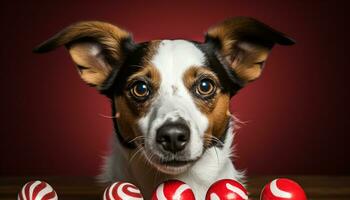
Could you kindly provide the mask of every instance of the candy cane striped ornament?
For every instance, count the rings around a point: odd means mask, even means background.
[[[305,193],[299,184],[289,179],[281,178],[280,179],[276,179],[267,184],[262,191],[260,198],[260,200],[305,200],[307,199]]]
[[[211,185],[207,192],[205,200],[248,200],[248,194],[246,189],[238,182],[234,180],[230,179],[223,179],[218,181]]]
[[[41,181],[33,181],[26,183],[22,188],[18,195],[18,200],[57,200],[58,198],[57,194],[56,193],[53,189],[48,183]]]
[[[103,196],[103,200],[143,200],[143,197],[139,189],[134,185],[130,183],[124,182],[116,182],[114,183],[105,189]]]
[[[195,200],[195,197],[193,192],[191,188],[185,183],[181,181],[177,180],[169,180],[159,185],[156,190],[153,194],[152,196],[152,200]]]

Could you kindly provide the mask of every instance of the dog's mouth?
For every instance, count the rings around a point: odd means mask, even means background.
[[[155,155],[151,156],[144,152],[144,154],[146,158],[147,161],[158,170],[166,174],[173,175],[175,175],[180,174],[184,172],[196,162],[199,158],[197,159],[180,159],[176,158],[168,159],[161,158]]]
[[[180,160],[172,159],[174,160],[164,161],[163,161],[158,162],[162,165],[164,165],[172,167],[181,167],[192,163],[196,161],[194,160]]]
[[[153,165],[160,171],[167,174],[174,175],[179,174],[184,172],[192,165],[197,161],[195,160],[180,160],[172,159],[174,160],[170,160],[164,161],[164,160],[157,162],[152,162],[152,166]]]

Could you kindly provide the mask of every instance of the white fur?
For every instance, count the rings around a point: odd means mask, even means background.
[[[193,44],[184,40],[162,41],[156,54],[153,58],[152,63],[159,70],[161,77],[161,82],[157,97],[153,102],[149,111],[145,116],[139,120],[138,125],[142,133],[145,137],[145,149],[143,155],[147,152],[157,156],[161,156],[161,152],[156,148],[155,139],[156,131],[166,120],[175,120],[183,117],[190,127],[191,133],[190,140],[185,150],[188,154],[190,159],[198,159],[195,163],[179,174],[175,175],[165,174],[155,167],[150,165],[145,157],[140,153],[134,156],[137,150],[131,150],[125,149],[120,145],[119,141],[115,140],[111,154],[106,160],[104,172],[100,178],[104,181],[129,181],[139,187],[144,195],[145,199],[150,199],[151,194],[162,181],[172,178],[181,180],[190,185],[194,192],[197,200],[204,199],[207,190],[211,184],[220,179],[227,178],[231,178],[240,181],[243,175],[238,171],[234,167],[231,160],[232,154],[233,128],[233,124],[228,128],[223,148],[212,147],[204,151],[203,146],[203,135],[208,126],[208,119],[196,106],[191,95],[183,82],[183,76],[185,71],[191,67],[202,67],[205,61],[204,54]]]

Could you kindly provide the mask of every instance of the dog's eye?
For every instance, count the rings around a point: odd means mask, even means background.
[[[199,82],[197,86],[196,91],[199,95],[206,96],[208,96],[214,93],[216,88],[213,81],[211,79],[205,78],[200,81]]]
[[[131,88],[131,90],[130,90],[132,95],[137,98],[146,98],[150,93],[149,87],[146,82],[142,81],[139,81],[135,82]]]

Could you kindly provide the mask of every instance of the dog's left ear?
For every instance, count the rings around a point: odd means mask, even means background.
[[[134,44],[129,33],[122,29],[109,23],[96,21],[85,21],[83,22],[79,22],[67,27],[34,49],[34,52],[38,53],[42,53],[50,51],[60,46],[64,45],[68,50],[77,67],[80,76],[84,82],[91,86],[93,86],[100,90],[104,87],[104,84],[110,75],[112,71],[117,72],[123,63],[127,55],[127,52],[131,49]]]
[[[295,42],[284,34],[275,30],[264,24],[254,19],[246,17],[236,17],[238,18],[229,19],[209,29],[206,35],[205,42],[214,45],[214,49],[216,50],[216,55],[221,62],[223,62],[224,66],[228,66],[230,72],[233,72],[238,78],[241,84],[243,85],[256,79],[260,76],[266,60],[270,51],[275,44],[286,45],[293,45]]]

